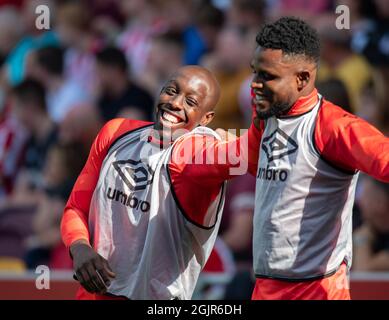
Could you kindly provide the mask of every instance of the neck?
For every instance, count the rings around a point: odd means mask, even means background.
[[[164,136],[163,131],[163,130],[156,128],[157,124],[155,124],[151,133],[148,141],[153,144],[160,147],[161,149],[165,148],[169,146],[174,142],[171,137]]]
[[[297,100],[288,111],[285,115],[288,116],[294,116],[298,115],[303,114],[311,110],[316,104],[318,100],[318,97],[316,88],[312,88],[309,90],[307,90],[307,93],[299,97]]]

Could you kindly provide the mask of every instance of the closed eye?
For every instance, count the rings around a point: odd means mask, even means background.
[[[277,78],[273,75],[267,72],[263,71],[262,71],[258,73],[258,76],[265,81],[269,81],[274,79]]]
[[[194,107],[192,106],[197,106],[197,101],[191,98],[187,98],[186,101],[189,106]]]
[[[173,95],[178,93],[177,89],[175,87],[169,86],[165,88],[165,93],[169,95]]]

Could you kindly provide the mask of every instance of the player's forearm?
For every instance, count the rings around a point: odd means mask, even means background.
[[[85,215],[78,211],[67,207],[65,209],[63,217],[61,223],[61,233],[62,239],[66,247],[69,248],[74,243],[78,241],[83,241],[89,244],[89,236],[88,223]]]
[[[259,130],[252,124],[246,132],[238,138],[232,139],[228,141],[216,141],[205,150],[205,155],[214,155],[213,168],[210,168],[208,173],[205,173],[205,176],[201,179],[216,179],[215,183],[220,183],[224,181],[249,172],[255,175],[257,167],[259,154],[259,149],[261,134]],[[208,159],[207,157],[207,163],[213,163]]]
[[[250,128],[239,138],[230,138],[226,141],[219,140],[214,137],[198,135],[186,138],[175,146],[169,166],[171,175],[177,176],[178,175],[199,185],[205,185],[209,186],[213,185],[218,188],[224,181],[249,172],[254,175],[256,174],[259,152],[260,139],[262,133],[252,124]]]

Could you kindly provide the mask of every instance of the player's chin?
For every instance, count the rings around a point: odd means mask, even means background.
[[[184,122],[174,124],[167,121],[162,120],[158,120],[158,130],[160,135],[163,140],[171,141],[175,141],[178,138],[184,134],[189,132],[191,128],[188,128],[188,124]]]
[[[263,114],[269,113],[271,109],[271,104],[270,102],[266,100],[262,100],[262,101],[254,103],[255,107],[255,110],[258,115]]]

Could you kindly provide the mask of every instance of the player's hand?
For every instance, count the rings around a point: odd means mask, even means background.
[[[103,294],[107,292],[107,288],[110,284],[110,279],[116,276],[109,266],[108,261],[101,256],[85,242],[77,242],[70,246],[70,251],[73,258],[73,266],[77,279],[84,288],[89,292]]]

